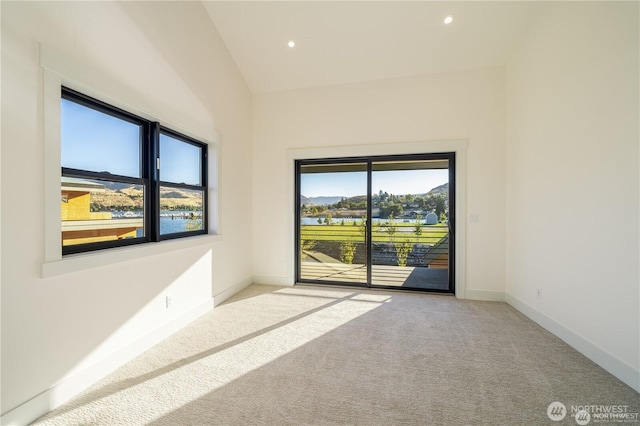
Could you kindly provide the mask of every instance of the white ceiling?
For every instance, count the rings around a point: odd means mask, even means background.
[[[539,6],[540,2],[464,2],[444,1],[426,2],[382,1],[367,2],[302,1],[296,2],[261,1],[255,2],[205,1],[204,5],[253,93],[265,92],[367,81],[504,65],[509,55],[518,42]],[[442,20],[449,14],[456,15],[453,24],[445,25]],[[296,45],[292,50],[287,45],[288,40],[294,40]]]

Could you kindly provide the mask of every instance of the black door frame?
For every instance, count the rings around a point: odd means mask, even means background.
[[[342,285],[378,289],[403,290],[438,293],[448,293],[455,294],[455,255],[456,251],[455,236],[456,212],[456,182],[455,178],[456,162],[456,152],[445,152],[443,153],[431,153],[373,156],[339,157],[333,158],[303,159],[295,160],[295,205],[294,209],[295,221],[294,243],[295,263],[295,283],[307,284]],[[371,248],[372,236],[372,175],[373,163],[389,161],[419,161],[422,160],[448,160],[449,188],[449,206],[448,227],[449,235],[448,282],[449,286],[448,290],[441,290],[407,287],[372,285],[372,252]],[[365,227],[365,236],[367,279],[367,283],[351,282],[335,282],[323,280],[301,279],[300,233],[301,229],[301,189],[300,185],[301,167],[307,165],[339,164],[342,163],[362,163],[367,165],[367,217]]]

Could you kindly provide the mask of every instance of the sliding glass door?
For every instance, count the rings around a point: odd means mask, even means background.
[[[331,162],[327,163],[319,162],[298,165],[298,281],[348,283],[366,285],[368,281],[367,272],[367,256],[366,231],[368,204],[367,199],[367,162]]]
[[[296,163],[297,235],[297,282],[326,283],[444,292],[454,292],[454,244],[453,233],[455,226],[455,158],[454,153],[335,159],[301,160]]]
[[[449,159],[439,159],[376,161],[372,163],[372,204],[373,208],[372,245],[372,277],[371,284],[375,286],[412,288],[442,291],[449,291]]]

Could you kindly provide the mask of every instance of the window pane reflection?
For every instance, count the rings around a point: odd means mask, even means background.
[[[144,190],[143,185],[129,184],[103,180],[93,180],[62,177],[61,183],[62,246],[144,237]]]
[[[61,99],[61,157],[62,167],[99,172],[107,172],[111,174],[133,177],[141,177],[140,157],[141,145],[141,126],[92,109],[66,99]]]
[[[160,136],[160,181],[193,185],[201,185],[201,148],[161,133]]]
[[[195,231],[204,229],[203,212],[203,206],[204,192],[199,190],[184,189],[167,186],[160,186],[160,234],[163,235],[174,233]]]

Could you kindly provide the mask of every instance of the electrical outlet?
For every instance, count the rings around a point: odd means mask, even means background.
[[[173,301],[173,296],[171,295],[166,295],[166,308],[168,309],[172,307]]]

